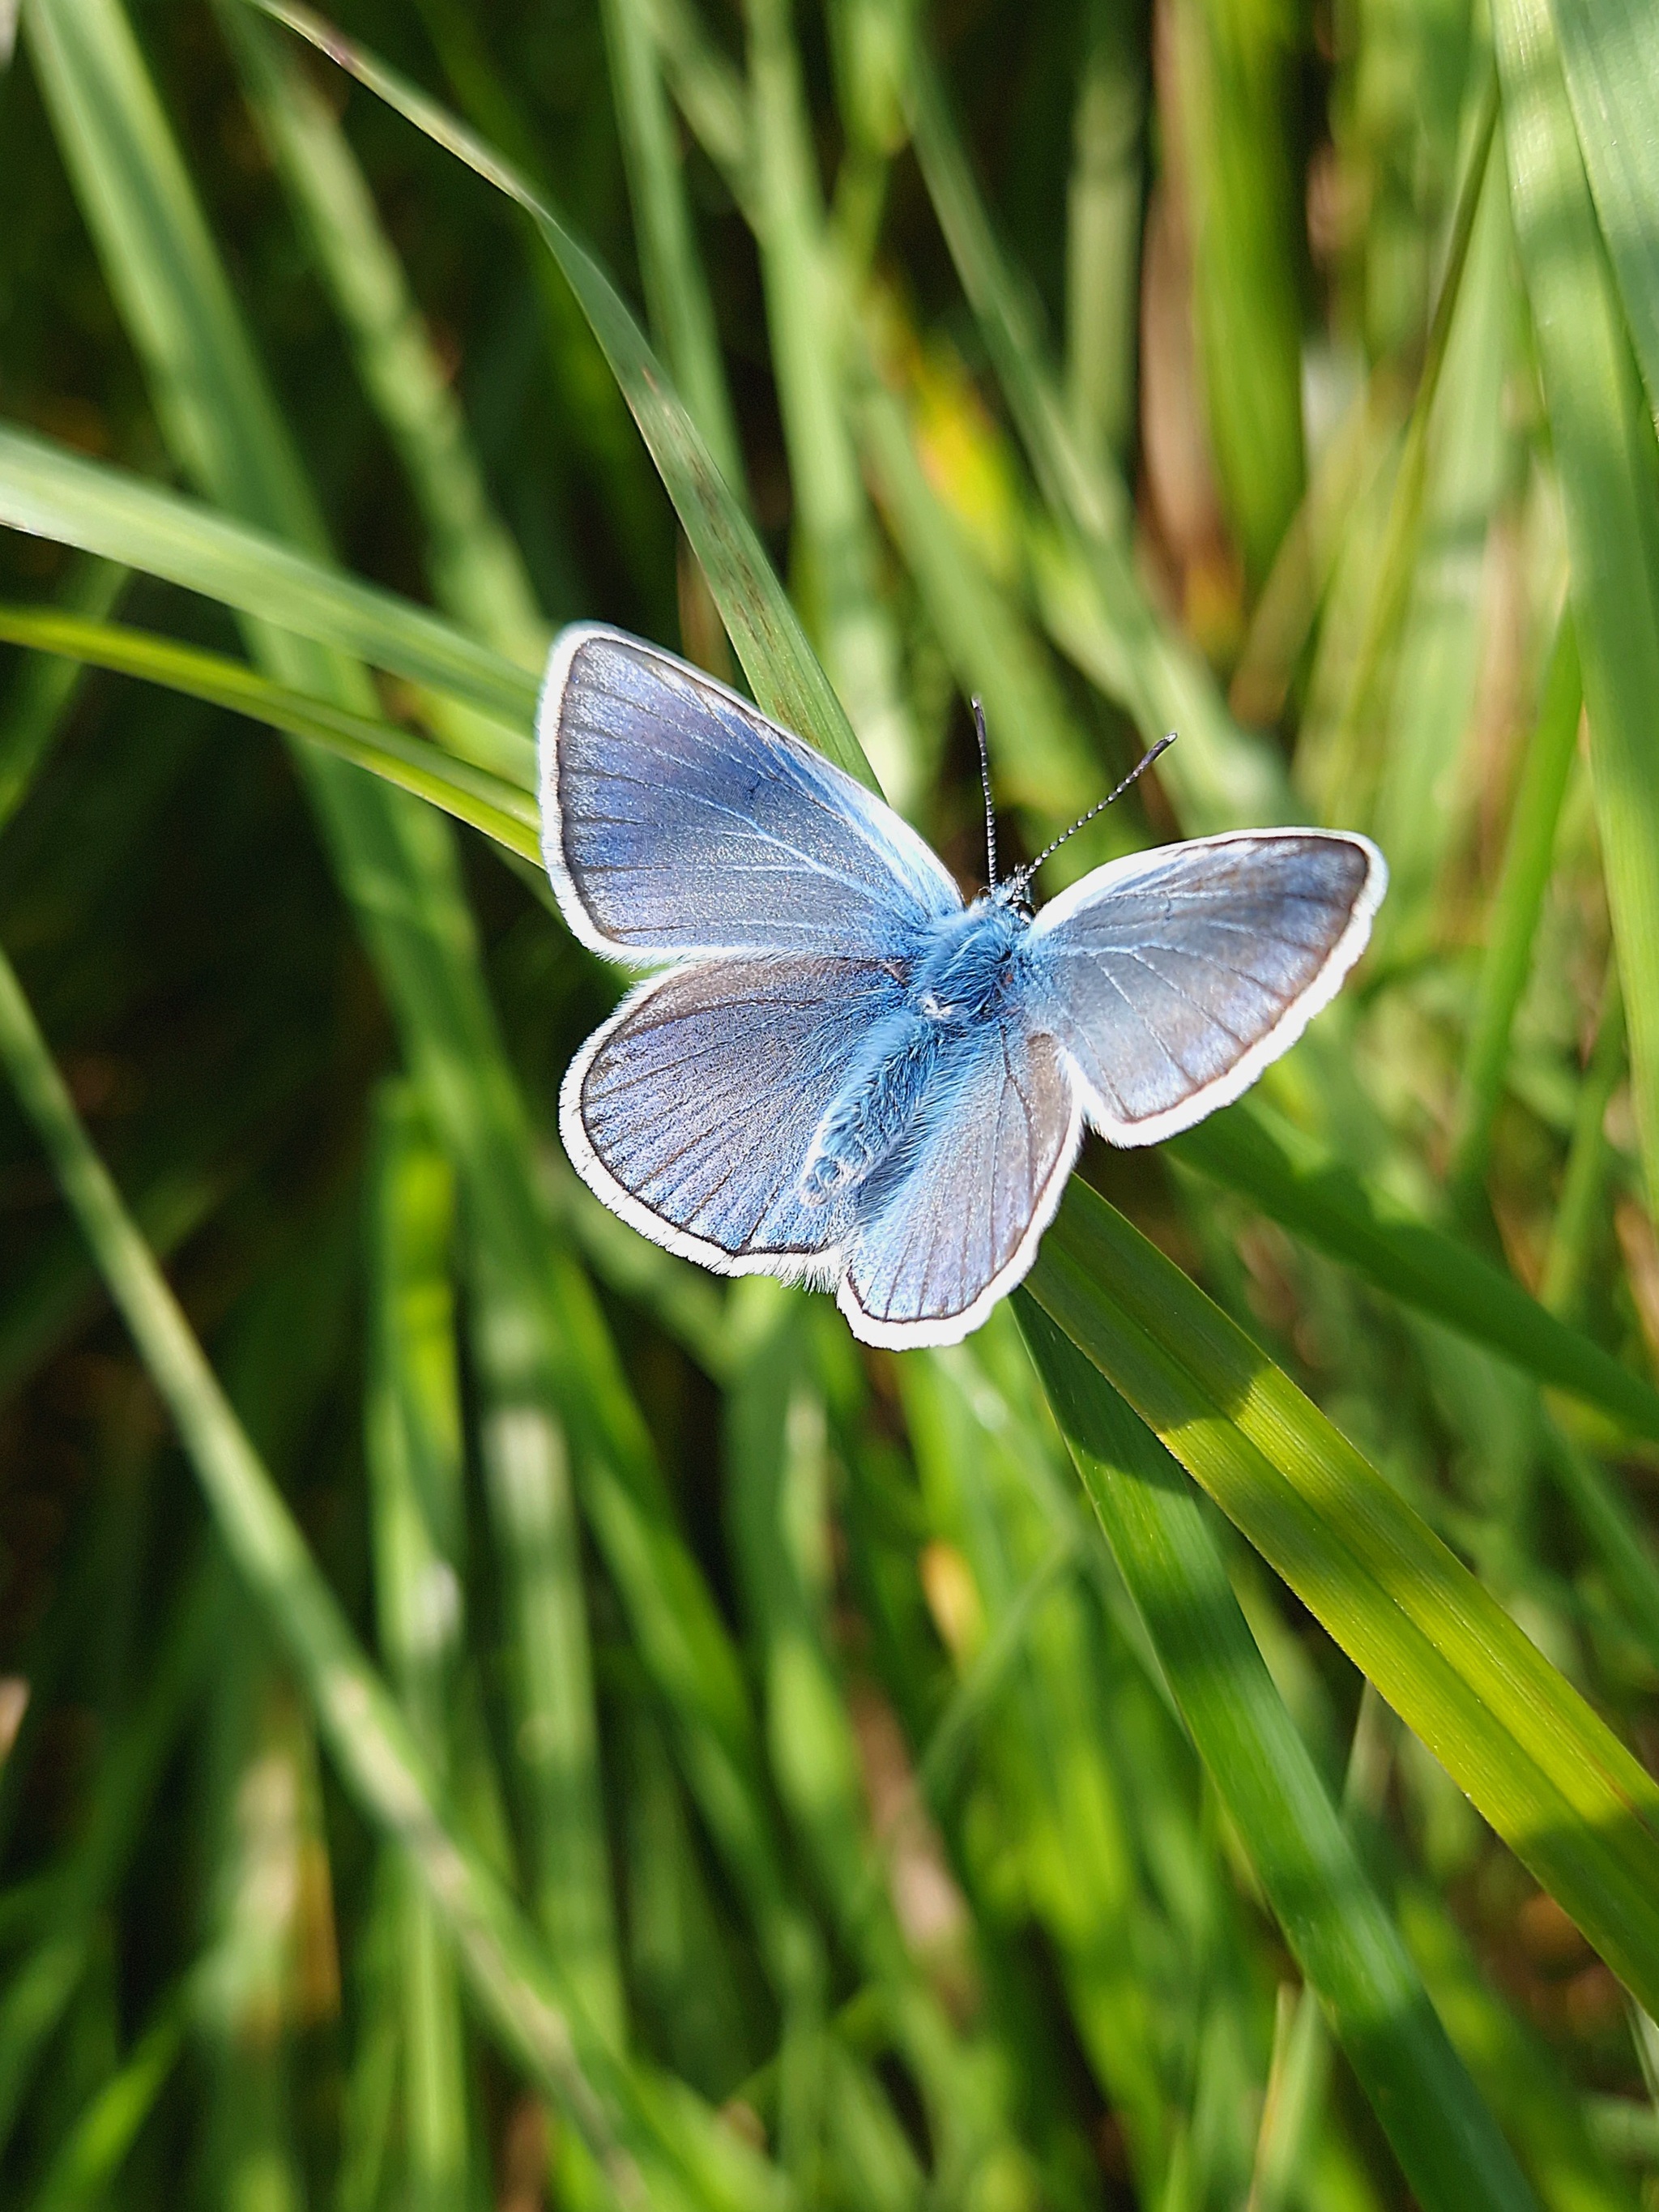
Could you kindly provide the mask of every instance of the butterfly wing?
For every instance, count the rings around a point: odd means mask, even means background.
[[[838,1248],[852,1224],[848,1202],[809,1206],[799,1199],[800,1173],[819,1121],[846,1079],[870,1029],[899,1005],[902,987],[879,962],[735,957],[674,969],[643,985],[588,1042],[568,1070],[561,1091],[560,1131],[568,1156],[596,1196],[652,1240],[726,1274],[760,1271],[833,1281]]]
[[[1112,1143],[1132,1146],[1162,1140],[1238,1097],[1333,996],[1363,949],[1388,877],[1382,856],[1367,839],[1345,832],[1279,830],[1236,833],[1173,845],[1107,865],[1067,889],[1040,913],[1025,943],[1031,1017],[1057,1036],[1079,1073],[1089,1120]]]
[[[862,1190],[838,1302],[855,1335],[868,1342],[894,1346],[954,1343],[980,1324],[994,1304],[1024,1276],[1057,1206],[1081,1138],[1082,1105],[1058,1044],[1015,1015],[974,1028],[938,1066],[915,1137]]]
[[[563,914],[579,939],[608,957],[647,963],[718,952],[874,957],[903,949],[918,926],[962,905],[954,881],[923,841],[881,800],[732,692],[688,665],[614,629],[578,625],[556,639],[538,709],[538,734],[544,857]]]

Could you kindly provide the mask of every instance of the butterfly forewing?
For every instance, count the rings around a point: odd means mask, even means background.
[[[562,635],[555,647],[538,721],[544,860],[568,921],[584,941],[614,957],[659,960],[715,951],[874,957],[905,949],[918,927],[961,907],[960,894],[940,861],[898,816],[814,750],[769,721],[753,707],[695,669],[616,631],[581,627]]]
[[[1163,848],[1106,866],[1071,887],[1040,914],[1027,949],[1032,1016],[1062,1042],[1086,1088],[1089,1120],[1117,1145],[1151,1143],[1189,1126],[1242,1092],[1330,998],[1363,947],[1387,877],[1380,855],[1366,839],[1342,833],[1301,830],[1237,833]]]

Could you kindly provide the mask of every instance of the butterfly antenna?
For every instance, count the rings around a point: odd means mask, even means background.
[[[996,832],[988,761],[988,750],[985,714],[981,698],[975,695],[970,702],[976,736],[985,809],[989,887],[994,890],[998,886],[998,872]]]
[[[1062,845],[1127,791],[1176,741],[1176,732],[1170,732],[1147,750],[1127,775],[1105,798],[1099,801],[1049,844],[1035,860],[1019,867],[1015,878],[1022,890],[1040,867]]]

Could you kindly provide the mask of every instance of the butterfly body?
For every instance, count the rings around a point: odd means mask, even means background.
[[[1364,944],[1386,873],[1369,842],[1339,831],[1252,830],[1157,849],[1093,872],[1033,915],[1019,875],[967,903],[943,865],[906,823],[826,760],[697,671],[615,630],[580,627],[556,641],[538,718],[544,854],[560,905],[578,938],[613,960],[655,969],[578,1053],[561,1088],[560,1132],[578,1172],[611,1208],[654,1241],[725,1273],[769,1271],[833,1288],[855,1334],[886,1345],[952,1342],[975,1327],[1030,1266],[1089,1123],[1118,1145],[1155,1142],[1237,1096],[1333,994]]]

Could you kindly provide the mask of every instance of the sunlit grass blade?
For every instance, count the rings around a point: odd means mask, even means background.
[[[1589,1338],[1566,1326],[1494,1264],[1382,1194],[1319,1142],[1259,1103],[1243,1104],[1171,1140],[1172,1157],[1249,1200],[1272,1218],[1382,1291],[1492,1350],[1534,1380],[1553,1384],[1600,1407],[1636,1435],[1659,1438],[1659,1393]]]
[[[1650,1206],[1659,1206],[1659,787],[1652,775],[1651,704],[1659,692],[1659,452],[1604,254],[1546,0],[1502,0],[1493,11],[1512,205],[1565,508],[1573,613],[1589,722],[1591,765],[1608,902],[1626,1000],[1632,1095]]]
[[[502,725],[497,769],[531,781],[529,730],[536,701],[536,679],[425,610],[362,582],[234,517],[11,426],[0,426],[0,525],[64,544],[160,577],[229,605],[251,619],[276,625],[477,708]]]
[[[275,684],[246,665],[131,629],[27,609],[0,607],[0,639],[154,683],[254,719],[369,770],[396,787],[416,794],[530,860],[539,858],[536,801],[521,789],[396,727]]]
[[[1033,1294],[1243,1530],[1430,1748],[1643,2002],[1659,1992],[1659,1786],[1402,1498],[1219,1310],[1095,1194],[1074,1183],[1030,1277]]]
[[[841,706],[805,642],[799,623],[741,507],[721,478],[708,449],[624,302],[600,267],[530,185],[441,107],[308,12],[274,0],[250,0],[325,52],[423,132],[531,213],[594,330],[665,483],[757,698],[765,709],[867,783],[871,773]]]
[[[688,2097],[662,2100],[626,2067],[579,2012],[565,2008],[550,1966],[501,1883],[445,1819],[429,1769],[389,1692],[363,1656],[350,1627],[217,1382],[205,1356],[85,1133],[9,964],[0,958],[0,1054],[194,1466],[225,1547],[287,1652],[344,1779],[376,1829],[406,1851],[464,1961],[475,1999],[517,2063],[572,2116],[625,2198],[641,2185],[635,2159],[691,2168],[715,2203],[759,2205],[775,2201],[759,2164],[702,2135]]]
[[[121,2063],[86,2107],[78,2122],[59,2149],[31,2201],[37,2212],[80,2212],[106,2200],[135,2139],[144,2126],[179,2063],[188,2028],[191,1990],[189,1980],[168,1991],[158,2002]]]
[[[1047,1314],[1021,1293],[1020,1320],[1088,1493],[1145,1620],[1199,1751],[1236,1824],[1291,1947],[1324,2006],[1420,2203],[1449,2212],[1475,2203],[1517,2212],[1534,2203],[1510,2153],[1451,2050],[1395,1929],[1375,1893],[1252,1641],[1191,1488],[1171,1456]]]

